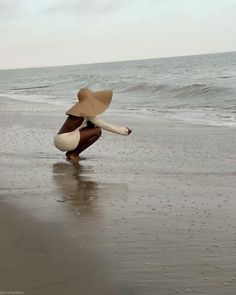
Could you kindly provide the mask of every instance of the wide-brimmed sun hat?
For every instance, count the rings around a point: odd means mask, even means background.
[[[66,112],[67,115],[71,115],[79,117],[93,117],[104,112],[107,109],[111,102],[113,92],[112,90],[108,90],[96,91],[97,92],[92,91],[87,88],[82,88],[77,94],[79,101]]]

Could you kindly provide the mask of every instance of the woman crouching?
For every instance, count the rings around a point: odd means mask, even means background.
[[[66,112],[67,118],[65,122],[54,139],[54,143],[57,148],[62,151],[66,151],[67,160],[78,161],[80,153],[97,141],[101,134],[101,129],[103,129],[121,135],[129,135],[132,131],[127,127],[120,127],[106,122],[97,117],[97,115],[103,113],[107,109],[111,102],[112,96],[112,90],[107,90],[94,92],[86,88],[82,88],[77,95],[79,101]]]

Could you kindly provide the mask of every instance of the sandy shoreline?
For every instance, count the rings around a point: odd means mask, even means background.
[[[236,219],[235,215],[236,171],[236,137],[234,128],[193,125],[170,122],[159,122],[155,118],[139,120],[132,118],[109,116],[113,123],[126,122],[134,131],[131,137],[120,137],[105,132],[97,144],[83,154],[81,162],[77,165],[72,165],[64,160],[63,155],[52,146],[51,139],[64,119],[63,115],[57,116],[51,107],[46,107],[42,105],[34,106],[28,103],[10,106],[6,102],[1,109],[1,146],[0,159],[2,170],[0,178],[1,184],[1,198],[0,227],[3,238],[0,244],[0,290],[23,290],[27,294],[79,294],[95,294],[164,294],[236,294]]]

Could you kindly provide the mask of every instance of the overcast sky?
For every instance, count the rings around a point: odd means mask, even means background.
[[[0,69],[12,68],[74,64],[137,59],[219,52],[236,51],[236,0],[0,0]]]

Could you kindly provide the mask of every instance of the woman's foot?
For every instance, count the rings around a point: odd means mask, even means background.
[[[79,159],[79,155],[75,155],[72,153],[68,152],[66,153],[67,159],[68,160],[74,162],[78,162],[80,158]]]

